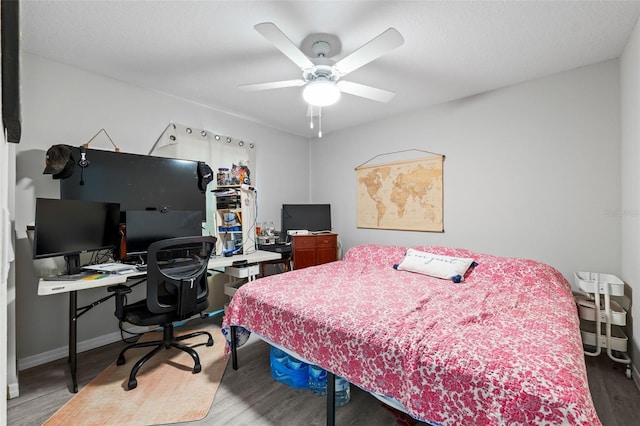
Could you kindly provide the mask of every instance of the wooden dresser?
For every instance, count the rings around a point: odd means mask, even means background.
[[[337,234],[329,233],[321,234],[293,235],[292,240],[293,269],[299,269],[322,264],[332,262],[337,260]]]

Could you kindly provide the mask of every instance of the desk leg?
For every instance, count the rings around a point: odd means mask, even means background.
[[[68,334],[69,340],[69,357],[68,359],[72,381],[72,392],[77,394],[78,389],[76,373],[77,363],[77,291],[71,291],[69,294],[69,330]]]

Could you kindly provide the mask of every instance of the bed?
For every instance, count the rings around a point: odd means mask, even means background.
[[[402,264],[408,249],[400,246],[362,245],[350,249],[340,261],[262,278],[241,286],[231,301],[223,321],[223,329],[241,327],[320,366],[365,390],[393,401],[414,418],[431,424],[450,425],[472,424],[477,425],[600,425],[589,391],[577,312],[569,283],[555,268],[533,260],[500,257],[440,246],[418,247],[414,249],[438,255],[473,259],[476,263],[466,271],[461,282],[395,269],[394,265]]]

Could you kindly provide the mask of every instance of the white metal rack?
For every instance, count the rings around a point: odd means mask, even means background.
[[[216,190],[215,203],[215,217],[217,244],[216,255],[230,254],[250,254],[256,252],[256,194],[254,190],[238,186],[233,187],[226,187]]]
[[[574,277],[577,287],[586,295],[576,294],[575,298],[580,319],[581,335],[584,347],[595,347],[593,351],[585,349],[584,354],[591,356],[599,356],[604,347],[610,359],[626,365],[625,374],[628,379],[632,378],[631,361],[627,354],[628,339],[621,327],[626,326],[626,311],[616,302],[611,300],[611,296],[624,296],[624,282],[614,275],[589,272],[574,272]]]

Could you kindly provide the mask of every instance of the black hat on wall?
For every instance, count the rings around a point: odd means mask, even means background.
[[[50,147],[47,151],[45,161],[45,168],[42,174],[52,174],[54,179],[62,179],[68,177],[73,173],[74,161],[72,153],[72,147],[68,145],[58,144]]]

